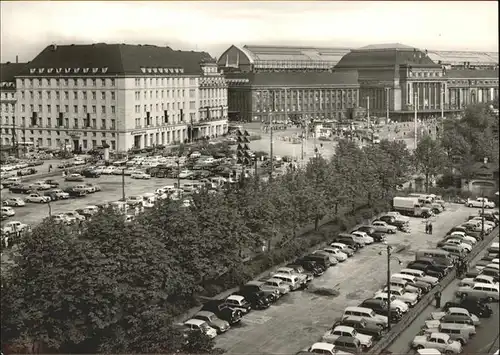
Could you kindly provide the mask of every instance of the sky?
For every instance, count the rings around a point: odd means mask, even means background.
[[[106,2],[102,1],[48,2],[0,1],[0,23],[1,29],[0,46],[1,62],[14,61],[17,54],[21,62],[30,60],[49,44],[96,43],[100,42],[140,44],[167,45],[175,49],[208,51],[212,56],[217,57],[232,44],[301,45],[355,48],[370,44],[385,43],[401,43],[423,49],[448,50],[469,50],[498,51],[498,1],[444,1],[414,2],[410,1],[394,2],[375,1],[371,2],[279,1],[204,2],[200,1],[170,2]]]

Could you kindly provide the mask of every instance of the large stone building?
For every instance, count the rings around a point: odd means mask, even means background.
[[[389,117],[393,119],[408,119],[414,115],[415,108],[419,117],[434,116],[459,112],[467,103],[485,102],[498,98],[498,53],[483,52],[427,51],[400,44],[383,44],[363,47],[358,49],[266,46],[232,46],[223,53],[217,62],[228,80],[229,90],[228,94],[230,115],[241,120],[261,120],[264,115],[260,101],[266,96],[276,97],[281,106],[270,109],[278,116],[294,114],[305,116],[332,118],[349,117],[349,109],[362,107],[367,115]],[[306,99],[303,103],[293,97]]]
[[[227,86],[224,78],[218,71],[215,61],[206,52],[176,51],[170,48],[148,45],[101,44],[49,46],[24,67],[23,71],[16,76],[17,103],[16,114],[16,125],[27,128],[26,139],[39,147],[76,149],[84,151],[107,144],[115,151],[125,151],[134,147],[140,148],[157,145],[166,145],[202,137],[221,135],[227,131]]]
[[[228,99],[230,116],[235,119],[246,121],[258,121],[269,120],[269,111],[274,120],[284,120],[292,115],[304,118],[319,119],[338,119],[345,116],[348,110],[357,107],[359,103],[358,92],[358,81],[356,71],[340,73],[332,73],[332,68],[348,50],[344,48],[275,47],[265,46],[248,46],[240,47],[232,46],[218,58],[218,66],[222,69],[227,80],[229,88]]]
[[[18,142],[23,141],[23,127],[19,127],[20,129],[16,130],[14,126],[15,122],[17,96],[15,76],[19,74],[27,63],[12,63],[8,62],[0,64],[0,134],[2,138],[0,140],[0,145],[11,149]]]

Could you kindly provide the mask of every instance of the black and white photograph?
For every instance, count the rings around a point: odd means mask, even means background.
[[[0,1],[0,147],[1,355],[35,354],[294,355],[438,355],[443,354],[498,355],[500,346],[499,127],[499,35],[498,1],[12,1]]]

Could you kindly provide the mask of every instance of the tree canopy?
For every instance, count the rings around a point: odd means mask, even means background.
[[[265,241],[274,248],[299,237],[298,233],[304,226],[313,225],[326,216],[334,217],[342,206],[349,210],[387,198],[411,171],[410,154],[402,144],[387,141],[362,149],[351,141],[341,140],[334,156],[330,160],[319,156],[311,159],[304,170],[295,170],[268,182],[248,178],[238,186],[233,186],[215,194],[204,191],[194,195],[192,206],[185,208],[177,201],[163,200],[130,223],[125,223],[123,216],[111,209],[102,211],[79,228],[65,227],[45,222],[37,226],[21,241],[14,265],[2,281],[2,344],[30,345],[38,341],[51,351],[60,353],[121,352],[136,353],[209,352],[213,347],[213,341],[196,337],[187,342],[173,322],[174,318],[194,305],[195,296],[204,291],[203,287],[230,271],[241,281],[250,273],[242,262],[242,251],[257,252]]]

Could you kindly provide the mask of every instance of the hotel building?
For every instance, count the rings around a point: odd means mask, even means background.
[[[26,139],[39,147],[68,149],[85,151],[107,144],[114,150],[122,152],[132,148],[141,148],[190,141],[204,137],[214,137],[227,132],[227,85],[224,78],[218,71],[215,61],[206,52],[177,51],[170,48],[148,45],[101,44],[49,46],[23,68],[16,78],[17,101],[16,106],[16,126],[26,127]]]

